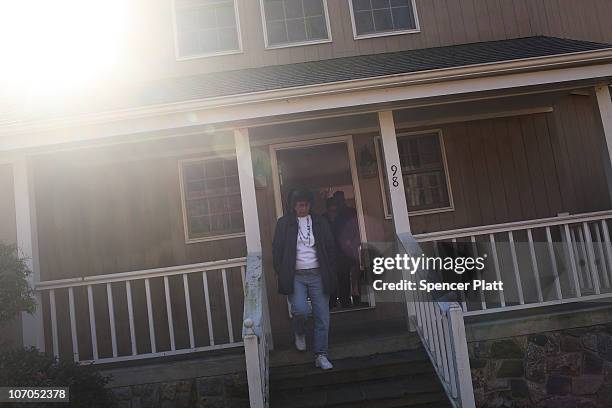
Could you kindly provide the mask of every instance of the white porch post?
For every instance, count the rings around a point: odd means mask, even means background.
[[[237,159],[247,248],[247,272],[245,282],[244,328],[243,333],[250,406],[254,408],[265,408],[269,406],[268,380],[269,376],[268,353],[272,346],[272,341],[266,282],[262,262],[262,249],[253,170],[249,133],[247,128],[241,128],[234,131],[235,146]]]
[[[27,264],[33,273],[29,276],[29,282],[32,289],[40,280],[40,268],[38,256],[38,241],[36,223],[36,213],[33,183],[30,164],[27,158],[21,156],[13,164],[14,192],[16,217],[17,243],[20,255],[27,259]],[[36,309],[33,314],[22,312],[22,337],[24,346],[34,346],[43,352],[45,348],[41,298],[39,293],[35,291]]]
[[[394,121],[393,115],[392,111],[378,112],[378,116],[387,174],[387,178],[391,199],[394,226],[397,235],[411,232],[408,214],[401,168]]]
[[[234,131],[235,146],[238,166],[243,215],[244,219],[247,250],[248,256],[257,256],[260,260],[262,256],[262,250],[254,177],[249,132],[247,128],[241,128]],[[270,319],[267,295],[267,288],[265,282],[265,275],[262,271],[263,289],[264,292],[262,308],[264,324],[263,326],[269,339],[269,344],[272,349],[272,339],[270,331]]]
[[[597,102],[603,129],[607,147],[608,157],[610,161],[606,167],[606,178],[607,178],[609,194],[612,202],[612,162],[612,137],[612,103],[610,91],[608,84],[601,84],[595,87],[595,90]]]
[[[243,210],[247,248],[247,253],[258,253],[262,252],[258,213],[256,202],[256,196],[250,144],[249,131],[245,128],[234,130],[235,145],[239,174],[240,187],[243,206]]]
[[[384,153],[384,162],[386,166],[387,180],[390,193],[392,212],[395,229],[398,238],[411,234],[409,218],[402,174],[394,120],[392,111],[380,111],[378,115],[379,124]],[[409,327],[412,331],[416,330],[415,326],[413,322],[416,317],[416,311],[413,297],[405,291]],[[404,271],[403,278],[408,279]]]

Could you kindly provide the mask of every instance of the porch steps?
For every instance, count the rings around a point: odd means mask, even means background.
[[[281,367],[271,367],[270,376],[271,408],[318,408],[322,407],[341,408],[441,408],[451,407],[424,350],[417,348],[358,357],[352,357],[332,361],[334,365],[334,370],[325,371],[315,368],[313,362]]]

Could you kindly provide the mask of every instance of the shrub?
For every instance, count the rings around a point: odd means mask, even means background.
[[[27,277],[31,272],[28,267],[25,259],[19,256],[16,246],[4,244],[0,243],[0,326],[14,319],[20,312],[25,311],[31,313],[35,310],[36,306],[32,288],[29,287]]]
[[[35,348],[5,348],[0,351],[0,386],[7,387],[69,387],[70,393],[70,407],[112,408],[116,405],[111,389],[105,388],[111,377],[101,375],[94,365],[79,365],[71,361],[60,360],[39,351]],[[56,405],[66,407],[65,403],[52,404],[48,403],[34,405],[28,402],[27,407],[48,407]],[[15,404],[16,407],[24,404]]]

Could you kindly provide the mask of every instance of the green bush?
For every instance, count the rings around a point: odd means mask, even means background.
[[[60,360],[39,351],[35,348],[5,348],[0,351],[0,386],[5,387],[69,387],[70,401],[70,407],[81,408],[110,408],[117,405],[111,391],[106,387],[111,377],[101,375],[94,365],[79,365],[71,361]],[[37,404],[27,403],[27,407],[42,407],[59,406],[66,407],[66,403],[49,404],[51,403]],[[15,407],[20,407],[25,404],[15,404]]]
[[[35,310],[36,306],[32,288],[30,288],[26,277],[31,273],[25,259],[19,256],[16,246],[0,243],[0,326],[14,319],[17,315],[23,311],[31,313]]]

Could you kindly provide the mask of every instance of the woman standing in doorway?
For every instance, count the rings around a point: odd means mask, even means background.
[[[293,317],[292,322],[296,348],[301,351],[306,351],[305,322],[308,311],[308,297],[311,301],[314,324],[314,341],[315,365],[325,370],[333,368],[327,356],[330,314],[329,313],[329,295],[335,291],[337,284],[335,242],[329,225],[326,219],[310,213],[313,200],[313,194],[306,190],[295,190],[289,195],[289,212],[277,221],[273,242],[273,261],[278,280],[279,293],[288,295]]]

